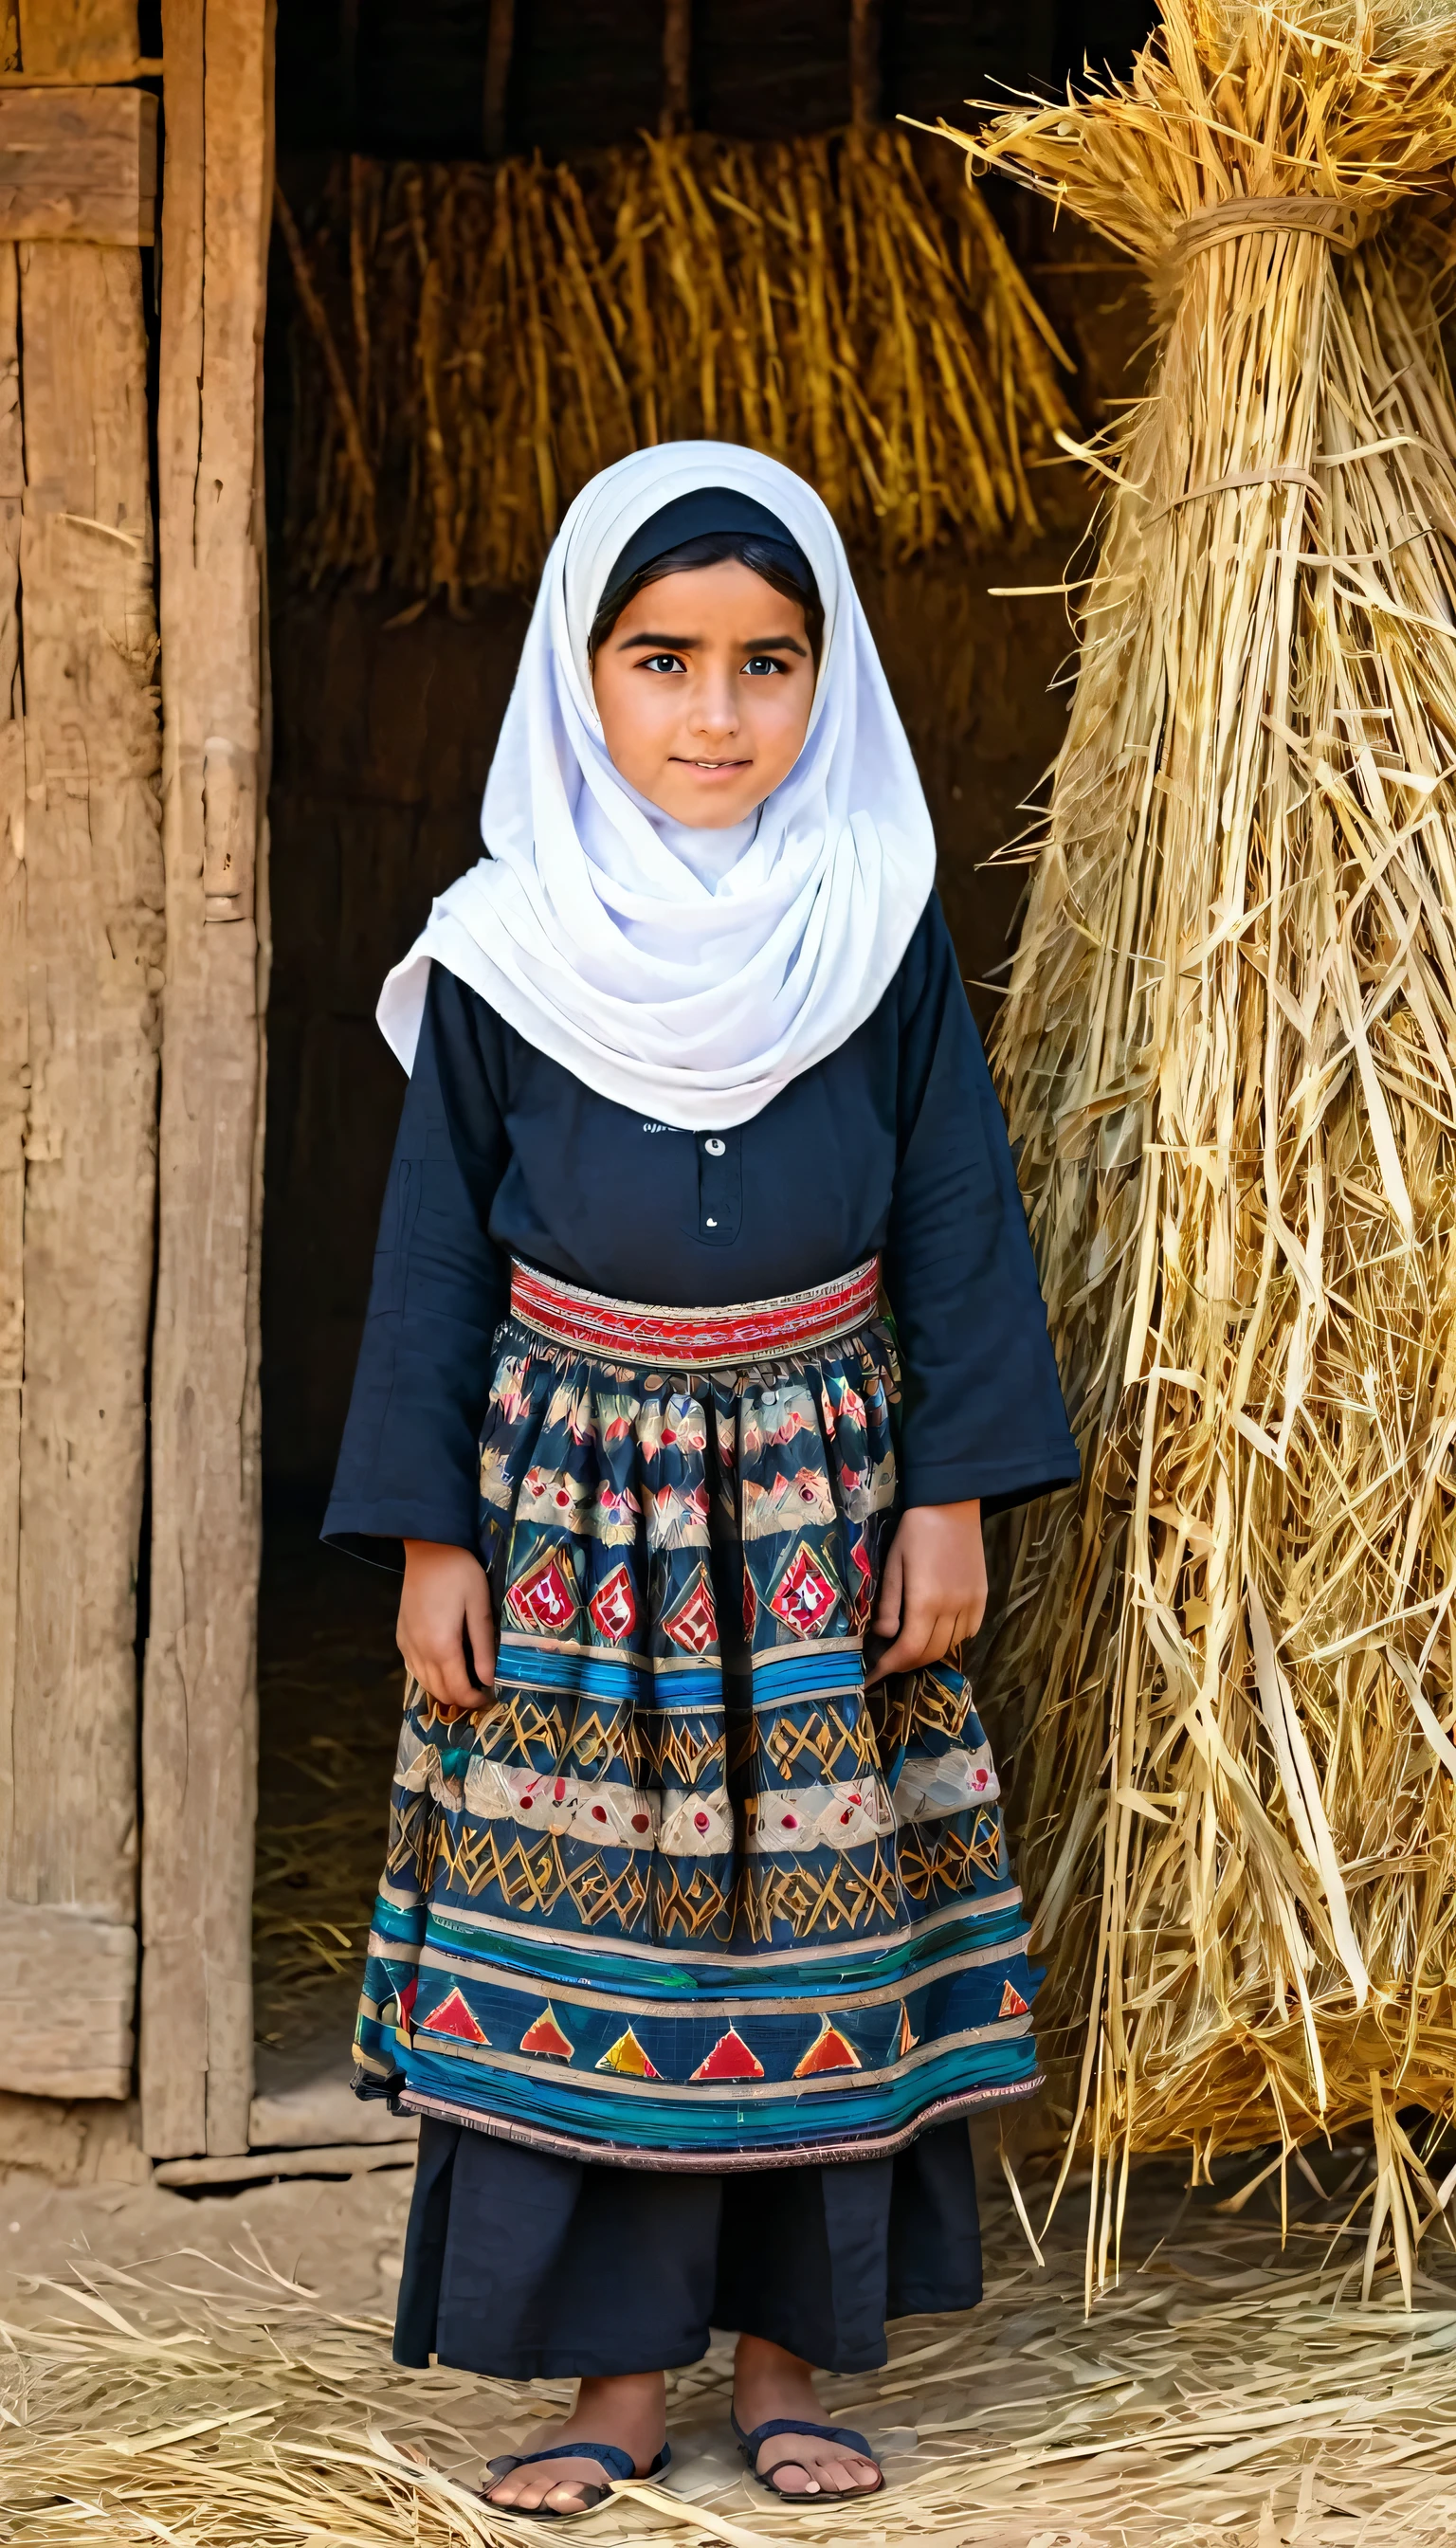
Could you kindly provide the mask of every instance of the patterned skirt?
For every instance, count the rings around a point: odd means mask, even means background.
[[[872,1261],[842,1281],[768,1304],[699,1314],[612,1302],[516,1266],[480,1446],[480,1538],[500,1634],[495,1680],[474,1714],[453,1718],[409,1689],[357,2034],[360,2090],[559,2154],[670,2169],[723,2170],[884,2154],[948,2115],[1026,2094],[1038,2085],[1024,1912],[1008,1859],[994,1767],[963,1675],[949,1663],[864,1690],[863,1641],[896,1510],[897,1357]]]

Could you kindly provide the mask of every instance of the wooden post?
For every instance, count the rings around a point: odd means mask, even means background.
[[[24,443],[19,381],[19,283],[16,247],[8,242],[0,251],[0,1849],[1,1892],[11,1891],[10,1864],[17,1819],[15,1753],[21,1469],[21,1418],[25,1345],[24,1269],[26,1143],[30,1110],[29,993],[26,939],[24,693],[20,668],[20,552],[24,479]]]
[[[72,1957],[102,1956],[95,1997],[112,2005],[79,2070],[111,2081],[68,2092],[123,2095],[129,2088],[136,1885],[136,1570],[142,1505],[145,1373],[153,1243],[157,1015],[163,949],[152,565],[141,271],[136,250],[45,242],[18,248],[26,475],[21,550],[25,704],[25,933],[30,1009],[23,1263],[25,1373],[21,1437],[13,1820],[7,1889],[12,1904],[65,1907],[77,1920]],[[64,1992],[64,1924],[47,1923],[55,1962],[45,1997],[53,2011]],[[27,2065],[22,2035],[19,2086],[42,2087]]]
[[[850,0],[849,47],[852,127],[863,131],[880,122],[882,96],[880,0]]]
[[[514,41],[515,0],[490,0],[483,97],[483,140],[486,159],[495,160],[505,155],[507,144],[507,117],[508,87]]]
[[[665,137],[689,131],[691,124],[691,0],[665,0],[663,50],[663,94],[659,129]]]
[[[76,83],[136,56],[136,10],[55,0],[12,14],[3,39],[9,71],[23,49],[45,89],[0,91],[0,2018],[10,2048],[6,2086],[51,2096],[126,2096],[131,2083],[136,1956],[136,1585],[144,1454],[144,1377],[152,1262],[157,1017],[162,938],[145,340],[136,246],[153,218],[141,138],[153,102]]]
[[[158,452],[167,939],[159,1174],[160,1234],[152,1382],[153,1506],[150,1630],[144,1678],[141,2088],[145,2146],[160,2156],[245,2149],[251,2078],[250,1907],[256,1774],[255,1609],[260,1544],[257,1291],[267,943],[261,364],[271,189],[271,0],[162,0],[166,110]]]

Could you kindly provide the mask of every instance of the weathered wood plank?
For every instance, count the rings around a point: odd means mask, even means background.
[[[138,52],[136,0],[18,0],[20,67],[29,73],[72,73],[93,78],[127,75]]]
[[[160,2187],[203,2187],[310,2176],[344,2178],[414,2165],[414,2153],[411,2143],[349,2143],[274,2151],[234,2157],[215,2156],[184,2158],[162,2163],[153,2170],[152,2182]]]
[[[30,1078],[24,1213],[25,1386],[22,1399],[16,1685],[11,1747],[15,1799],[4,1890],[12,1901],[72,1906],[99,1920],[131,1924],[136,1910],[136,1584],[143,1487],[145,1372],[153,1243],[157,1020],[164,897],[156,787],[159,763],[141,277],[136,251],[30,244],[18,250],[26,470],[21,545],[26,708],[24,844]]]
[[[20,1429],[24,1351],[24,1230],[25,1149],[29,1119],[29,1013],[25,925],[26,914],[24,728],[21,715],[19,575],[24,460],[19,384],[19,283],[15,248],[0,248],[0,1870],[10,1866],[15,1805],[13,1749],[20,1515]]]
[[[0,2034],[6,2045],[6,2087],[10,2092],[60,2099],[125,2098],[130,2092],[134,2050],[133,2017],[136,1992],[136,1939],[134,1921],[108,1922],[76,1909],[0,1902]]]
[[[262,668],[261,356],[271,173],[271,11],[267,0],[236,0],[205,13],[205,0],[162,0],[167,91],[158,445],[168,945],[160,1164],[160,1236],[153,1365],[153,1519],[150,1626],[143,1702],[144,1858],[141,2080],[145,2146],[159,2156],[245,2149],[251,2077],[250,1903],[256,1768],[255,1604],[260,1542],[257,1302],[266,911]]]
[[[68,240],[117,245],[147,245],[154,240],[157,101],[150,93],[124,87],[0,88],[0,240]]]

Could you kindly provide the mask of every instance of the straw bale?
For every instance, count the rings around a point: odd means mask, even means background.
[[[891,561],[952,541],[969,547],[1035,534],[1043,523],[1026,472],[1074,421],[1056,372],[1068,363],[978,194],[926,180],[905,135],[860,131],[760,146],[685,135],[612,150],[576,169],[517,158],[496,166],[348,163],[320,226],[306,242],[281,195],[278,213],[298,291],[286,546],[294,572],[308,583],[341,571],[461,601],[468,590],[529,588],[569,500],[593,472],[634,448],[675,437],[717,436],[767,450],[809,477],[861,549]]]
[[[1103,2159],[1186,2143],[1196,2155],[1372,2122],[1400,2246],[1433,2208],[1399,2116],[1412,2104],[1449,2115],[1456,2086],[1456,1802],[1450,1613],[1456,1591],[1456,412],[1437,326],[1456,141],[1456,20],[1449,11],[1162,0],[1162,21],[1126,81],[999,117],[967,149],[1057,200],[1141,261],[1161,296],[1163,344],[1148,395],[1095,455],[1115,482],[1082,624],[1080,672],[995,1051],[1083,1461],[1083,1487],[1020,1523],[989,1696],[1022,1718],[1018,1797],[1069,2117]],[[1117,2232],[1127,2183],[1119,2165],[1106,2176],[1100,2253]]]

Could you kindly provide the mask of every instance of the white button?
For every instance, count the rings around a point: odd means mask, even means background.
[[[706,1227],[712,1228],[718,1226],[714,1218],[709,1217],[706,1222]]]
[[[714,1137],[705,1139],[704,1146],[706,1153],[715,1158],[724,1155],[726,1145],[721,1138]]]

